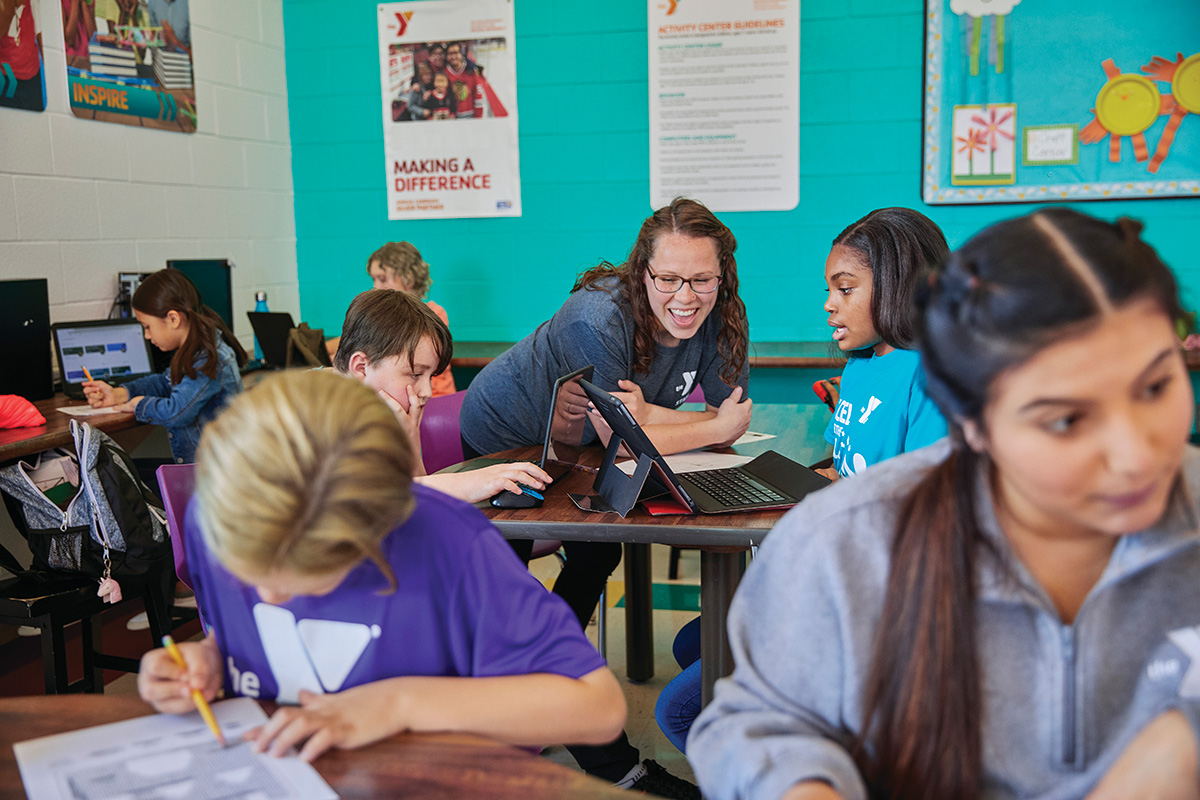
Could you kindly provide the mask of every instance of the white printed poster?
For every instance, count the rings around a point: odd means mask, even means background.
[[[701,200],[714,211],[792,210],[799,201],[799,106],[800,0],[648,0],[650,148],[650,206],[659,208],[678,195]]]
[[[521,216],[513,0],[427,0],[378,4],[381,78],[388,212],[390,220]]]

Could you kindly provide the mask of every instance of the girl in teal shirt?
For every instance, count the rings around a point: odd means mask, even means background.
[[[833,446],[833,465],[820,471],[832,479],[853,475],[880,461],[929,444],[947,435],[947,421],[926,394],[919,353],[913,347],[915,327],[913,293],[918,280],[950,255],[946,241],[936,224],[919,212],[904,208],[885,208],[874,211],[846,228],[834,241],[824,269],[830,297],[824,305],[837,347],[851,356],[842,374],[839,398],[824,438]]]

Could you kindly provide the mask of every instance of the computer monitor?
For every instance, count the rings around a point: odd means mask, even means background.
[[[233,309],[231,279],[231,270],[233,263],[227,259],[173,259],[166,262],[167,267],[180,270],[194,283],[200,294],[203,303],[213,309],[233,331]]]
[[[49,354],[50,340],[50,328],[47,278],[0,281],[0,339],[3,343],[0,353],[0,394],[16,394],[32,401],[52,397],[54,392]]]
[[[86,379],[85,366],[94,379],[116,384],[149,374],[153,371],[150,351],[140,323],[136,320],[114,319],[56,323],[51,326],[64,393],[74,397],[82,397],[82,384]]]

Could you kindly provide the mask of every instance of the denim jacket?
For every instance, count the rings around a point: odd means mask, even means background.
[[[167,428],[172,454],[177,463],[193,463],[203,425],[214,417],[233,395],[242,391],[242,384],[235,355],[232,350],[218,335],[217,342],[218,367],[215,378],[209,378],[199,371],[207,359],[201,354],[194,363],[197,370],[195,377],[184,377],[177,385],[172,385],[169,366],[165,373],[146,376],[123,384],[131,397],[144,396],[135,409],[135,418],[140,422],[162,425]]]

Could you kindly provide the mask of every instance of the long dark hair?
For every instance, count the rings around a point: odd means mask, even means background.
[[[989,459],[966,445],[962,427],[969,422],[983,431],[983,414],[993,383],[1002,372],[1024,363],[1049,344],[1088,331],[1113,309],[1135,300],[1150,299],[1173,321],[1181,315],[1175,279],[1150,247],[1139,239],[1141,224],[1125,218],[1111,225],[1068,209],[1052,208],[990,226],[957,251],[918,294],[918,340],[929,392],[951,423],[952,455],[923,478],[904,502],[892,548],[890,574],[865,698],[862,734],[854,753],[875,797],[895,800],[976,798],[982,790],[982,674],[976,639],[976,566],[983,558],[997,557],[981,530],[975,507],[976,487],[992,478]]]
[[[675,198],[670,205],[657,210],[643,222],[637,238],[624,264],[617,267],[605,261],[579,275],[571,291],[582,289],[601,290],[597,283],[608,276],[617,276],[624,296],[631,306],[634,324],[634,373],[647,374],[654,359],[656,335],[663,328],[651,309],[645,285],[645,277],[659,237],[664,234],[675,233],[691,238],[707,238],[714,241],[722,278],[714,311],[720,313],[722,325],[718,337],[718,351],[723,363],[719,376],[728,386],[735,385],[746,362],[748,347],[748,323],[744,304],[738,294],[738,282],[735,252],[737,243],[733,233],[700,202],[684,198]]]
[[[873,326],[883,342],[895,348],[914,349],[917,322],[913,297],[917,283],[930,269],[945,262],[949,255],[949,249],[944,235],[936,223],[914,209],[891,207],[874,210],[842,231],[832,242],[832,246],[842,246],[855,251],[872,274],[871,318]],[[868,349],[855,354],[868,354]]]
[[[175,311],[188,322],[189,332],[183,344],[173,352],[170,364],[172,385],[178,384],[184,377],[195,378],[198,372],[212,379],[216,378],[218,366],[216,336],[218,332],[233,351],[240,367],[247,362],[247,354],[226,324],[216,312],[202,303],[198,290],[188,277],[178,270],[168,268],[151,274],[141,282],[132,299],[132,305],[136,310],[154,317],[165,318],[170,311]],[[197,368],[197,362],[203,359],[203,363]]]

